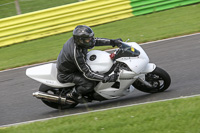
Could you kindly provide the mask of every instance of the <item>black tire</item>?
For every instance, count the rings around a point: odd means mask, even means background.
[[[53,108],[62,110],[65,109],[73,108],[79,103],[69,104],[61,104],[48,101],[42,99],[42,102],[48,106]],[[41,84],[40,88],[39,86],[39,91],[52,94],[57,95],[63,95],[61,94],[62,92],[63,94],[62,90],[57,89],[46,85],[45,84]],[[64,94],[66,94],[68,92],[66,91],[65,90]]]
[[[148,87],[142,83],[138,80],[135,81],[132,85],[137,89],[143,92],[150,93],[154,93],[161,92],[165,91],[169,87],[171,83],[171,79],[168,73],[164,70],[158,67],[156,67],[156,69],[152,72],[145,75],[145,80],[152,85],[154,86],[152,87]]]

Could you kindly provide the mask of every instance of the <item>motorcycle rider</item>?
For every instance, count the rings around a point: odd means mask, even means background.
[[[92,92],[96,82],[94,81],[110,82],[114,82],[117,80],[118,76],[116,73],[111,75],[105,75],[97,73],[92,71],[90,67],[86,62],[86,56],[89,48],[90,49],[91,49],[95,46],[106,46],[110,45],[114,47],[116,46],[120,46],[122,40],[120,39],[112,39],[98,38],[94,38],[94,34],[93,30],[89,27],[84,25],[78,25],[73,31],[73,37],[70,38],[64,45],[57,59],[57,67],[58,73],[57,78],[59,82],[64,83],[70,82],[75,84],[75,86],[72,90],[71,92],[67,93],[66,98],[69,103],[74,103],[74,101],[78,102],[82,102],[83,100],[82,95],[84,95],[90,92]]]

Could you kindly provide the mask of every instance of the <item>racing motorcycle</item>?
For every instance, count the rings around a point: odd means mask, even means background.
[[[135,89],[148,93],[153,93],[162,92],[166,90],[170,86],[171,80],[170,76],[166,71],[152,63],[149,63],[149,58],[145,52],[139,44],[132,42],[122,42],[122,45],[111,54],[105,51],[95,50],[88,52],[87,57],[87,63],[91,68],[95,72],[107,75],[110,75],[117,72],[119,76],[117,82],[112,82],[104,83],[100,81],[97,81],[93,92],[87,94],[83,96],[86,101],[84,102],[100,101],[114,99],[122,97],[134,92]],[[72,90],[76,85],[73,83],[60,83],[57,79],[57,72],[56,63],[50,63],[26,69],[26,75],[31,78],[41,83],[42,83],[38,91],[33,93],[33,96],[41,100],[46,105],[56,109],[66,109],[75,107],[79,103],[77,102],[69,103],[66,98],[66,94]]]

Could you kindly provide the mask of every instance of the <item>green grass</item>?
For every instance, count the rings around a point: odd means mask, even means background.
[[[132,17],[127,19],[93,27],[92,28],[94,31],[96,37],[109,38],[113,39],[121,37],[124,41],[130,38],[130,41],[134,41],[139,43],[156,40],[187,34],[198,32],[200,31],[200,4],[195,4],[197,5],[192,5],[184,7],[173,9],[146,15],[136,17]],[[56,59],[64,43],[72,36],[72,31],[67,33],[61,34],[47,37],[42,39],[34,40],[9,46],[0,48],[0,70],[17,67],[25,65],[54,60]],[[100,49],[104,50],[113,47],[100,47]]]
[[[50,120],[46,121],[38,122],[16,126],[10,127],[4,129],[0,129],[0,133],[10,133],[14,131],[16,133],[47,133],[45,132],[52,133],[112,133],[199,133],[200,131],[199,124],[200,126],[200,107],[199,105],[200,101],[200,97],[192,97],[194,98],[181,99],[162,102],[153,103],[134,106],[108,110],[107,111],[95,112],[81,115],[64,117]]]
[[[40,10],[49,8],[63,5],[71,3],[78,2],[78,0],[18,0],[20,5],[21,11],[22,14],[26,13]],[[10,17],[11,16],[15,16],[17,13],[15,8],[15,4],[14,1],[16,0],[0,0],[0,18]]]

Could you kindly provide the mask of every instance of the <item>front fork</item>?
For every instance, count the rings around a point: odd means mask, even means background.
[[[142,74],[138,75],[138,78],[137,79],[142,83],[148,87],[152,88],[154,86],[152,85],[148,82],[145,80],[145,74],[149,73],[155,70],[156,66],[154,63],[148,63],[145,69],[144,69]]]
[[[152,88],[153,86],[143,78],[139,77],[138,76],[138,80],[142,83],[148,87]]]

